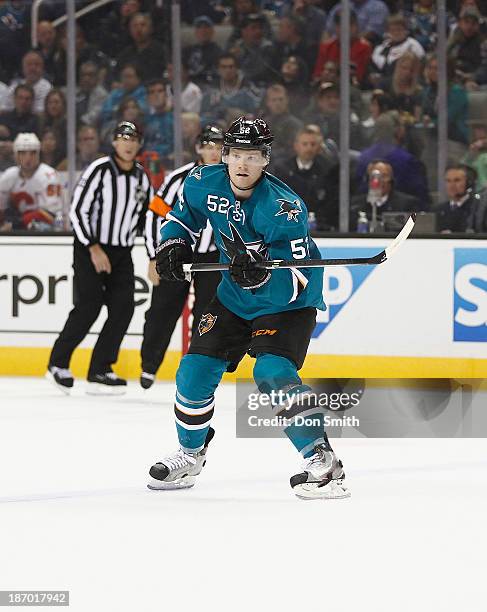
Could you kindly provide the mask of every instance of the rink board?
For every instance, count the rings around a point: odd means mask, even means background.
[[[330,308],[325,312],[320,312],[303,374],[309,376],[420,377],[487,377],[487,241],[409,239],[391,260],[379,266],[328,267],[324,277],[324,297]],[[72,304],[72,239],[68,237],[3,237],[0,241],[0,375],[38,375],[43,373],[51,346],[63,325]],[[117,373],[133,378],[138,376],[140,369],[139,351],[145,312],[150,302],[150,286],[147,277],[147,256],[141,240],[134,249],[136,280],[136,310],[121,351]],[[318,239],[317,243],[325,257],[362,257],[378,252],[389,243],[386,239]],[[103,310],[90,333],[75,354],[71,366],[76,376],[86,372],[90,350],[106,316]],[[179,323],[158,377],[168,379],[173,377],[180,356],[181,330]],[[249,358],[239,367],[238,376],[249,376],[252,363]]]

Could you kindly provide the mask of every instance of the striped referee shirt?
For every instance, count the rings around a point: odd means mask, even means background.
[[[160,229],[165,220],[166,215],[170,212],[182,193],[184,180],[192,169],[199,164],[192,162],[175,170],[166,177],[164,183],[159,189],[151,202],[147,216],[147,228],[150,224],[150,231],[152,242],[158,244],[160,237]],[[217,250],[214,240],[213,230],[208,220],[207,226],[200,233],[194,249],[198,253],[205,253]]]
[[[136,161],[131,171],[121,170],[112,156],[106,156],[96,160],[86,168],[79,179],[74,191],[70,213],[70,218],[76,238],[84,245],[89,246],[96,244],[127,247],[132,247],[139,229],[144,231],[146,246],[149,257],[154,258],[156,242],[152,241],[151,226],[147,216],[148,207],[153,195],[151,183],[143,167]]]

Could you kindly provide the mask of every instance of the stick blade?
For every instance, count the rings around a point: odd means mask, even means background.
[[[390,258],[392,255],[399,247],[408,237],[411,233],[415,225],[416,219],[416,214],[412,213],[409,218],[400,232],[390,245],[385,249],[385,257],[384,261]]]

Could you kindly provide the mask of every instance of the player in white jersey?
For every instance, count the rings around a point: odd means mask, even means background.
[[[56,170],[48,165],[40,162],[40,141],[34,133],[19,133],[13,144],[17,165],[7,169],[0,177],[0,225],[4,230],[17,229],[50,229],[57,214],[62,213],[63,207],[62,188],[60,178]]]

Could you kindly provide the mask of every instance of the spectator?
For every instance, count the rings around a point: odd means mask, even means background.
[[[389,15],[389,10],[385,3],[381,0],[351,0],[351,7],[357,15],[359,35],[366,39],[374,45],[381,41],[384,34],[386,22]],[[335,32],[335,15],[340,9],[340,3],[337,3],[329,13],[326,24],[326,31],[329,36],[333,36]]]
[[[230,22],[233,27],[232,33],[227,41],[226,46],[227,50],[231,49],[242,36],[242,28],[244,23],[249,15],[257,14],[259,12],[259,8],[257,0],[233,0],[230,15]],[[262,13],[261,16],[265,37],[270,40],[272,37],[272,30],[268,20]]]
[[[83,125],[78,129],[77,136],[77,140],[76,144],[77,148],[76,161],[76,170],[80,171],[84,170],[95,160],[103,157],[103,153],[100,150],[100,141],[97,129],[95,127],[87,125]],[[58,167],[58,171],[67,171],[67,160],[65,159]]]
[[[415,197],[421,201],[421,209],[425,209],[430,200],[427,185],[426,175],[424,165],[413,155],[407,151],[401,146],[406,136],[406,129],[403,121],[397,111],[390,111],[383,114],[377,119],[373,139],[373,144],[362,152],[357,162],[356,177],[363,193],[367,190],[367,169],[371,161],[378,159],[388,162],[393,169],[395,189]]]
[[[422,88],[419,84],[419,75],[421,68],[421,63],[417,56],[412,53],[408,52],[399,57],[399,58],[394,64],[393,72],[391,76],[383,80],[381,84],[381,89],[388,92],[390,97],[392,108],[403,113],[407,113],[413,118],[418,118],[421,112],[422,96]]]
[[[401,212],[413,212],[421,210],[420,202],[414,197],[395,189],[393,168],[391,164],[383,160],[375,160],[368,165],[366,173],[369,181],[373,171],[380,171],[381,198],[375,202],[377,207],[377,222],[381,222],[383,212],[392,212],[396,211]],[[352,198],[350,210],[350,231],[357,231],[357,221],[359,212],[365,212],[369,221],[372,220],[373,205],[374,201],[370,195],[370,190],[365,194],[359,194]]]
[[[259,105],[261,96],[256,87],[245,78],[239,68],[237,59],[232,54],[223,54],[218,60],[218,71],[219,79],[215,86],[204,93],[201,106],[202,121],[206,124],[225,120],[226,113],[231,109],[239,109],[240,114],[254,115]]]
[[[57,131],[50,127],[46,127],[42,132],[41,139],[40,158],[42,163],[44,163],[60,171],[60,165],[67,165],[65,154],[65,146],[61,145],[61,140]]]
[[[103,81],[108,73],[109,65],[108,57],[95,46],[88,44],[84,31],[79,24],[76,24],[76,37],[75,41],[76,63],[76,69],[78,74],[81,65],[87,61],[91,61],[97,64],[100,69],[100,79]],[[55,72],[54,85],[58,87],[65,86],[66,82],[67,57],[66,53],[67,47],[67,27],[62,27],[59,34],[59,48],[55,56]]]
[[[363,127],[367,129],[374,127],[376,122],[380,115],[392,109],[392,103],[390,95],[381,89],[377,89],[372,91],[369,107],[370,117],[362,123]]]
[[[361,90],[356,85],[356,80],[354,77],[353,63],[350,67],[350,75],[351,79],[350,88],[350,106],[353,113],[360,118],[366,114]],[[318,88],[321,83],[335,83],[339,88],[339,63],[330,60],[325,63],[317,84]],[[354,116],[354,121],[357,119]]]
[[[445,173],[445,184],[448,201],[441,203],[434,209],[437,215],[438,229],[441,233],[458,232],[483,232],[487,231],[487,226],[485,222],[485,217],[479,219],[478,210],[480,206],[480,196],[474,192],[476,177],[476,173],[474,169],[462,164],[454,164],[448,166]]]
[[[99,84],[99,67],[95,62],[89,61],[81,64],[79,72],[79,79],[76,98],[76,115],[79,122],[85,125],[97,125],[103,104],[108,97],[108,93],[104,87]]]
[[[194,148],[196,140],[201,130],[201,125],[202,125],[200,117],[197,113],[187,112],[181,114],[182,128],[184,161],[187,162],[194,158]]]
[[[12,147],[12,142],[10,141],[9,130],[5,126],[0,124],[0,174],[9,167],[13,165],[14,161]]]
[[[50,90],[45,100],[45,105],[44,112],[41,118],[41,129],[50,128],[57,132],[58,138],[66,139],[66,99],[64,93],[59,89],[55,88]]]
[[[241,69],[245,78],[254,83],[260,87],[265,87],[270,80],[275,79],[277,75],[274,67],[275,63],[275,54],[273,45],[270,40],[264,37],[264,26],[265,22],[261,14],[256,13],[246,16],[242,23],[241,32],[241,37],[233,46],[230,51],[238,58]]]
[[[128,25],[130,19],[134,14],[139,13],[142,7],[141,0],[122,0],[118,7],[111,11],[100,23],[99,32],[97,38],[101,50],[110,57],[117,57],[122,51],[130,46],[132,42],[130,37]]]
[[[29,44],[30,24],[30,10],[29,3],[21,0],[11,0],[0,4],[0,56],[5,73],[3,76],[7,81],[11,80],[17,72],[19,67],[19,60],[24,54],[28,48]]]
[[[25,84],[31,86],[34,91],[34,98],[33,111],[36,113],[42,113],[44,109],[44,105],[47,94],[52,87],[50,82],[43,78],[44,70],[44,62],[42,56],[36,51],[29,51],[22,57],[22,71],[23,77],[15,79],[11,82],[6,106],[9,111],[14,108],[14,91],[18,84]]]
[[[273,84],[268,87],[265,98],[265,107],[261,116],[272,128],[272,132],[274,136],[272,151],[272,167],[276,166],[288,156],[291,149],[297,132],[302,126],[302,122],[289,112],[289,101],[285,87],[279,84]]]
[[[181,19],[187,24],[194,24],[195,19],[201,16],[207,16],[215,23],[220,24],[225,19],[226,15],[225,9],[218,3],[215,3],[214,0],[199,0],[196,2],[193,0],[181,0]]]
[[[122,67],[120,74],[120,78],[121,82],[120,86],[112,90],[102,106],[100,117],[102,124],[105,124],[113,119],[117,113],[118,107],[123,98],[129,96],[137,101],[145,113],[147,109],[146,88],[143,86],[140,73],[136,65],[129,63]]]
[[[468,98],[465,89],[460,85],[454,81],[455,77],[455,61],[450,58],[447,62],[448,94],[448,138],[453,141],[468,144],[468,132],[466,122],[468,115]],[[426,85],[423,89],[422,96],[422,105],[421,112],[422,120],[425,125],[433,125],[436,129],[437,118],[438,76],[438,62],[435,54],[432,54],[427,57],[424,73]]]
[[[119,104],[115,117],[102,125],[100,136],[102,144],[102,149],[108,153],[111,149],[111,144],[113,141],[113,131],[120,122],[124,121],[132,123],[136,125],[139,131],[142,131],[142,126],[144,114],[146,107],[142,108],[141,106],[135,98],[131,96],[126,96]]]
[[[20,229],[51,229],[52,225],[57,214],[62,213],[63,204],[61,183],[58,175],[54,168],[40,162],[40,141],[34,133],[21,133],[16,138],[13,146],[17,165],[6,170],[0,178],[0,221],[3,230]]]
[[[0,114],[0,127],[4,138],[9,138],[4,143],[3,147],[9,149],[10,153],[12,152],[12,143],[20,132],[32,132],[37,135],[40,129],[38,117],[32,112],[34,100],[34,91],[30,85],[19,84],[15,89],[14,94],[14,110]]]
[[[471,130],[471,140],[468,153],[463,158],[462,163],[471,167],[477,172],[477,182],[476,186],[479,191],[487,187],[487,121],[472,121],[470,126]]]
[[[448,39],[447,50],[448,57],[454,59],[456,63],[457,70],[461,71],[466,79],[476,81],[477,77],[476,72],[482,68],[482,59],[487,51],[485,47],[486,43],[484,35],[480,31],[480,15],[475,8],[465,7],[461,13],[457,28],[455,28]]]
[[[38,43],[35,50],[42,56],[44,63],[44,75],[51,83],[54,80],[56,71],[55,66],[55,58],[57,51],[57,39],[56,30],[51,21],[44,20],[37,23],[37,37]]]
[[[292,15],[301,18],[304,22],[304,32],[303,36],[304,40],[309,47],[316,50],[318,46],[326,24],[326,13],[321,9],[316,6],[314,0],[293,0],[292,6],[285,8],[283,16]],[[315,58],[313,58],[309,65],[314,65]]]
[[[286,89],[289,101],[289,108],[291,113],[298,117],[302,115],[309,100],[310,93],[310,88],[308,84],[308,70],[307,66],[303,60],[296,56],[289,56],[284,59],[280,69],[281,77],[280,82]]]
[[[367,40],[359,36],[358,23],[356,12],[352,11],[350,17],[350,59],[355,65],[355,73],[358,84],[363,85],[365,80],[372,52],[372,46]],[[319,49],[318,56],[314,67],[313,76],[316,79],[320,79],[325,62],[332,61],[338,64],[340,59],[340,28],[341,12],[336,12],[334,19],[336,24],[335,29],[335,36],[321,43]]]
[[[385,41],[374,49],[372,55],[372,59],[376,67],[381,74],[386,77],[392,75],[395,64],[400,57],[407,53],[415,55],[418,59],[422,59],[425,54],[424,50],[420,43],[410,36],[408,32],[408,26],[406,18],[401,15],[393,15],[387,19],[387,33]]]
[[[153,25],[151,16],[149,14],[137,13],[130,17],[129,24],[129,31],[132,43],[119,54],[117,58],[117,62],[118,66],[123,66],[130,62],[136,65],[142,80],[145,81],[156,78],[161,78],[166,67],[166,63],[165,50],[163,44],[153,39]]]
[[[276,169],[275,174],[290,186],[306,203],[308,210],[316,214],[317,230],[330,230],[338,228],[338,166],[327,161],[320,153],[322,142],[320,136],[309,125],[297,131],[293,146],[295,155],[282,163]]]
[[[0,113],[6,110],[7,101],[9,88],[6,84],[0,81]]]
[[[182,111],[200,113],[203,94],[199,86],[189,79],[187,67],[182,63],[181,70],[181,81],[182,85],[181,100]],[[172,64],[168,64],[167,75],[169,82],[166,87],[167,95],[169,106],[172,106],[173,97],[172,86],[173,77],[172,68]]]
[[[195,43],[183,49],[183,63],[188,67],[188,75],[191,80],[202,87],[212,83],[217,77],[217,64],[222,51],[219,45],[214,42],[214,23],[209,17],[201,16],[194,20],[194,35]]]
[[[432,51],[436,48],[437,40],[437,12],[435,0],[419,0],[414,5],[413,11],[407,13],[407,18],[409,26],[409,30],[412,37],[418,41],[426,52]]]
[[[305,116],[305,122],[319,125],[324,139],[331,139],[339,144],[340,128],[340,101],[339,88],[337,83],[327,82],[322,82],[319,86],[312,106]],[[359,148],[360,134],[359,117],[352,111],[350,118],[350,145],[352,149]]]
[[[307,65],[311,65],[315,62],[318,46],[315,44],[310,44],[305,38],[305,29],[306,25],[304,19],[296,15],[291,14],[283,17],[279,20],[277,35],[277,42],[275,45],[275,54],[279,62],[284,58],[291,56],[298,57]]]
[[[173,131],[174,117],[167,98],[166,89],[166,82],[162,79],[155,79],[147,84],[147,88],[149,111],[145,118],[144,143],[144,150],[149,151],[156,151],[164,165],[167,165],[167,161],[174,148]]]

